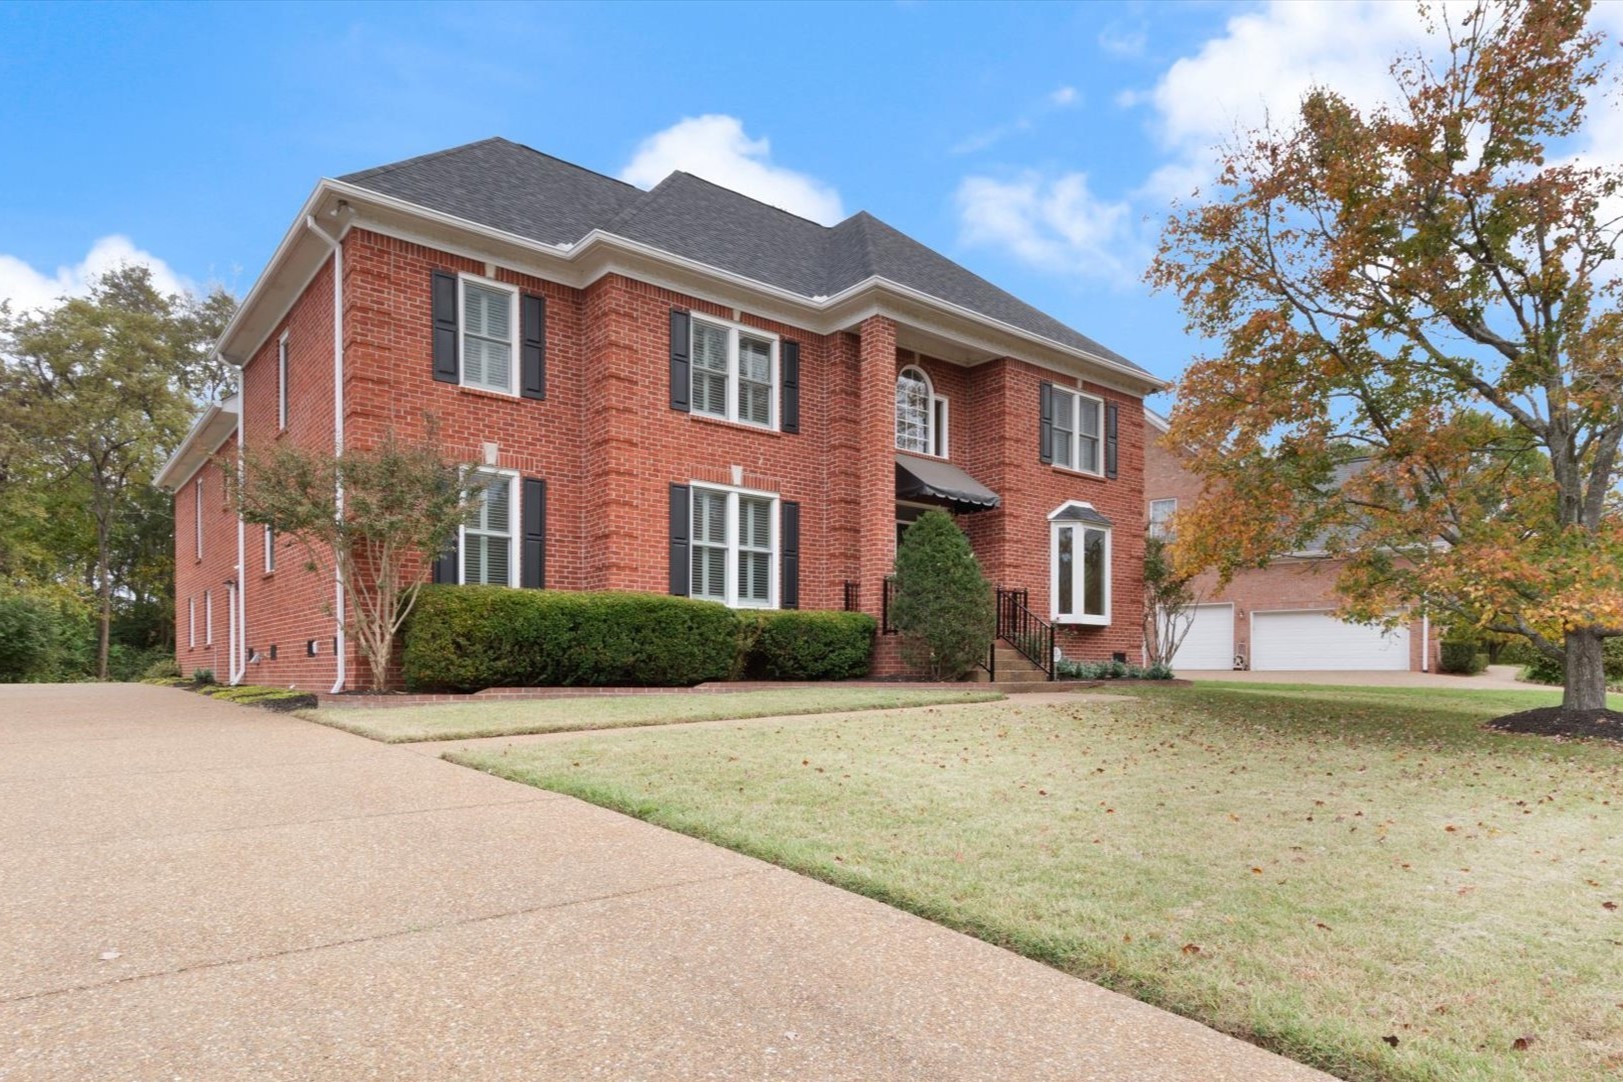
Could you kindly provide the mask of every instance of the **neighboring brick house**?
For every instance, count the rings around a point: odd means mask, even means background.
[[[1273,671],[1308,670],[1433,670],[1439,637],[1423,614],[1388,632],[1334,618],[1338,602],[1333,588],[1342,563],[1310,552],[1279,555],[1265,568],[1238,572],[1226,588],[1217,592],[1213,575],[1197,580],[1201,604],[1196,607],[1192,625],[1173,663],[1178,672],[1236,668]],[[1202,482],[1163,438],[1168,428],[1165,418],[1146,410],[1148,440],[1145,471],[1146,517],[1151,533],[1165,536],[1177,508],[1190,506],[1201,492]]]
[[[249,448],[283,440],[324,448],[374,443],[388,430],[414,438],[431,416],[448,454],[485,464],[504,479],[450,555],[431,561],[437,581],[669,592],[753,607],[856,608],[880,616],[899,525],[931,505],[954,511],[993,581],[1025,592],[1032,611],[1057,622],[1057,645],[1069,655],[1102,658],[1140,648],[1144,434],[1142,399],[1163,381],[863,212],[827,228],[680,172],[645,191],[496,138],[318,184],[217,346],[242,371],[240,413],[220,410],[177,451],[162,480],[178,498],[177,601],[183,622],[190,598],[230,590],[235,649],[221,676],[313,688],[355,686],[360,666],[335,621],[336,589],[282,539],[267,542],[257,526],[243,530],[217,500],[205,499],[206,533],[239,539],[232,567],[194,558],[185,535],[193,473],[208,480],[235,446],[210,427],[240,421],[233,435]],[[880,672],[898,671],[894,638],[883,637],[876,660]]]

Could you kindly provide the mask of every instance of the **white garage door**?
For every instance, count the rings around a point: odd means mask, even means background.
[[[1251,669],[1267,671],[1294,670],[1407,670],[1410,666],[1408,629],[1404,625],[1384,634],[1381,628],[1342,622],[1328,612],[1253,612]]]
[[[1188,632],[1173,659],[1175,671],[1193,670],[1232,669],[1234,653],[1234,619],[1233,606],[1228,604],[1194,606],[1194,617]]]

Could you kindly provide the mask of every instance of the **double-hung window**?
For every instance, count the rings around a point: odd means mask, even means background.
[[[516,326],[518,311],[517,290],[494,282],[464,277],[460,279],[461,293],[461,376],[463,385],[508,394],[514,394]]]
[[[195,596],[188,598],[188,647],[194,649],[197,645],[197,601]]]
[[[936,394],[926,373],[914,366],[908,366],[899,373],[896,385],[895,418],[895,446],[899,450],[948,458],[947,429],[947,399]]]
[[[1149,537],[1162,540],[1171,540],[1171,520],[1176,511],[1177,500],[1170,498],[1149,501]]]
[[[195,552],[196,559],[201,560],[203,556],[203,539],[204,535],[203,522],[203,479],[200,475],[195,482],[194,495],[194,530]]]
[[[514,491],[515,475],[505,472],[481,471],[481,486],[475,500],[475,506],[462,530],[462,580],[463,584],[514,585]]]
[[[776,601],[777,500],[771,496],[743,491],[694,485],[691,489],[691,558],[690,596],[718,601],[736,607],[773,607]]]
[[[1052,393],[1053,427],[1053,464],[1082,472],[1098,474],[1103,472],[1102,441],[1103,401],[1099,398],[1055,386]]]
[[[1110,621],[1111,529],[1107,520],[1089,505],[1072,501],[1051,515],[1051,606],[1054,619],[1058,623],[1107,625]]]
[[[694,412],[768,428],[775,427],[774,391],[777,377],[777,340],[774,336],[739,326],[696,317],[691,320],[691,404]]]
[[[212,594],[211,590],[206,590],[203,596],[204,606],[204,646],[213,645],[213,627]]]

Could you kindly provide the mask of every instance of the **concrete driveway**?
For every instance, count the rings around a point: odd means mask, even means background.
[[[1440,690],[1514,690],[1519,691],[1556,690],[1516,681],[1519,666],[1495,665],[1478,675],[1468,676],[1433,672],[1317,670],[1275,671],[1177,670],[1179,678],[1233,682],[1303,684],[1346,686],[1430,688]]]
[[[769,1079],[985,1079],[1306,1080],[1326,1077],[1194,1024],[857,896],[594,807],[304,722],[151,686],[0,686],[0,1079]]]

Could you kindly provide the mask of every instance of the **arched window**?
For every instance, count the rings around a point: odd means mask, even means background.
[[[918,367],[908,366],[899,373],[896,385],[895,446],[900,450],[942,457],[948,457],[947,436],[947,400],[935,394],[928,376]]]

